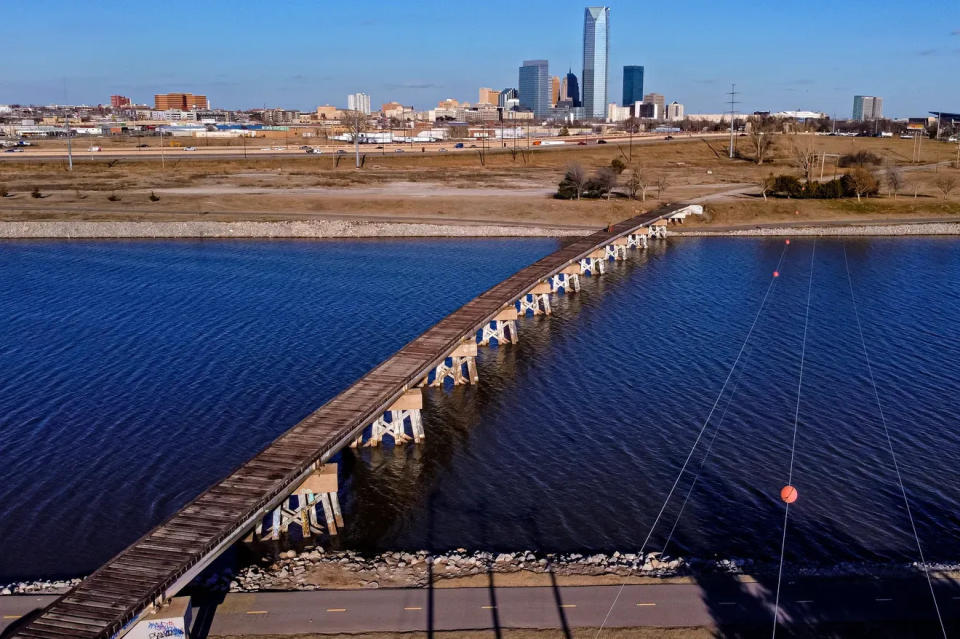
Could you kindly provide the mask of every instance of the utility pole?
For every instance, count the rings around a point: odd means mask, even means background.
[[[161,125],[160,130],[160,141],[161,157],[161,161],[162,169],[165,169],[165,158],[163,140],[163,129]]]
[[[730,160],[734,158],[735,128],[734,122],[735,106],[737,104],[736,97],[735,82],[731,86],[731,91],[729,92],[730,98],[730,116],[731,120],[730,125],[730,133],[729,156]]]
[[[68,171],[72,171],[73,167],[72,154],[72,144],[70,132],[69,117],[69,111],[65,115],[65,124],[67,140],[68,162]]]

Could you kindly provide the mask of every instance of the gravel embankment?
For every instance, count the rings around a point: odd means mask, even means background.
[[[940,223],[846,225],[798,227],[760,227],[748,229],[725,229],[711,230],[707,228],[695,230],[694,229],[678,231],[671,229],[669,234],[677,236],[810,236],[879,236],[960,235],[960,222],[944,222]]]
[[[590,231],[557,227],[485,224],[422,224],[334,220],[256,222],[252,221],[225,222],[187,221],[183,222],[107,221],[44,221],[0,222],[0,238],[51,238],[64,239],[87,238],[354,238],[377,237],[552,237],[584,235]]]

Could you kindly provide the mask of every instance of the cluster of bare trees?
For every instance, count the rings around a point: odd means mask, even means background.
[[[580,163],[571,163],[567,168],[563,182],[569,184],[577,200],[581,199],[585,193],[603,194],[610,199],[615,188],[622,186],[630,199],[639,199],[645,203],[649,191],[656,189],[656,198],[661,200],[669,186],[669,181],[666,175],[649,173],[641,163],[632,164],[618,172],[615,168],[603,167],[597,170],[593,175],[589,175],[585,168]],[[622,174],[626,175],[621,179]]]

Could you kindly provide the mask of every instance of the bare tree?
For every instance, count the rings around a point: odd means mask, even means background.
[[[941,172],[934,182],[936,187],[940,192],[945,201],[949,195],[956,187],[958,183],[957,176],[953,174],[945,172]]]
[[[886,182],[890,193],[895,200],[898,193],[904,186],[904,176],[901,167],[892,162],[886,167],[886,174],[885,172]]]
[[[765,158],[773,145],[773,136],[771,132],[759,122],[755,122],[749,134],[749,140],[755,155],[755,160],[758,165],[762,164]]]
[[[578,201],[580,200],[589,180],[587,173],[582,165],[574,162],[568,165],[565,178],[575,189]]]
[[[356,168],[360,168],[361,164],[359,150],[360,139],[363,132],[367,131],[369,117],[361,111],[345,111],[341,119],[341,123],[346,126],[348,133],[355,145],[356,163]]]
[[[811,182],[816,161],[817,154],[814,147],[812,136],[803,136],[808,138],[802,141],[797,140],[798,136],[794,135],[791,140],[791,152],[794,165],[799,169],[806,181]]]
[[[662,199],[662,197],[669,185],[668,178],[662,174],[656,177],[657,189],[657,200]]]
[[[592,179],[590,180],[591,186],[596,188],[597,192],[601,195],[606,195],[609,200],[613,189],[617,184],[617,173],[612,169],[608,167],[601,167],[596,172]]]
[[[771,189],[774,178],[772,174],[767,176],[759,178],[757,181],[757,185],[764,200],[767,201],[767,194]]]
[[[850,175],[855,192],[860,203],[862,196],[876,191],[878,187],[878,181],[869,170],[862,168],[856,168]]]
[[[638,193],[640,193],[642,202],[645,202],[646,194],[649,184],[648,178],[644,172],[643,168],[639,165],[635,164],[631,168],[625,184],[631,199],[636,199]]]

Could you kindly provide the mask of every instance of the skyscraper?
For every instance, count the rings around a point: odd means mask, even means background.
[[[873,96],[868,96],[856,95],[854,99],[852,119],[859,121],[882,119],[882,98]]]
[[[665,117],[665,99],[663,95],[655,93],[649,93],[643,96],[643,103],[656,105],[656,113],[654,117],[661,119]]]
[[[587,7],[585,11],[584,26],[583,63],[582,81],[583,85],[583,103],[586,118],[602,118],[606,117],[609,40],[609,17],[610,11],[608,7]]]
[[[577,107],[581,107],[582,103],[580,97],[580,91],[577,76],[570,70],[565,77],[565,82],[566,90],[561,90],[561,100],[570,100],[571,104],[570,106]]]
[[[551,107],[555,107],[560,99],[560,94],[561,80],[559,76],[552,76],[550,81],[551,87],[551,92],[550,103]]]
[[[544,60],[526,60],[519,69],[519,106],[531,109],[537,117],[546,116],[550,107],[550,80],[548,70],[548,62]]]
[[[643,90],[644,66],[629,65],[623,67],[622,102],[622,106],[632,106],[637,102],[643,101]]]
[[[518,100],[518,90],[515,88],[506,88],[499,93],[498,102],[498,107],[505,108],[509,108],[512,106],[509,102]]]

